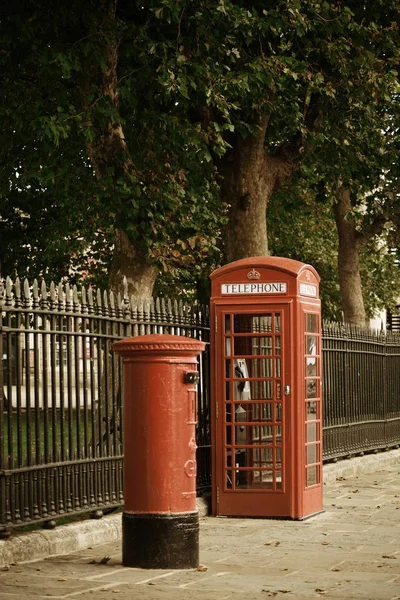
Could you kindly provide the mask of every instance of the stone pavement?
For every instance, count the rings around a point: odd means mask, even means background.
[[[359,468],[357,477],[350,469],[349,475],[340,475],[336,466],[326,470],[324,493],[324,513],[305,521],[202,517],[200,521],[200,559],[202,567],[198,570],[144,570],[121,567],[121,541],[117,534],[109,543],[89,547],[69,553],[24,563],[10,564],[0,569],[0,600],[41,599],[109,600],[115,597],[124,600],[247,600],[268,598],[293,599],[332,598],[336,600],[400,600],[400,460],[392,460],[400,457],[400,450],[391,459],[377,464],[380,469],[367,475]],[[21,546],[29,536],[21,536]],[[111,518],[120,520],[120,514]]]

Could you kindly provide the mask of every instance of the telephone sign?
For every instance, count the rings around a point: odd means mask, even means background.
[[[256,257],[242,260],[226,265],[212,273],[211,317],[212,321],[212,439],[213,496],[212,507],[214,515],[282,517],[301,519],[322,511],[322,413],[321,382],[321,319],[318,289],[319,276],[313,267],[294,260],[276,257]]]

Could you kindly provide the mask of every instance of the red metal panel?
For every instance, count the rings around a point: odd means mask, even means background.
[[[184,377],[187,372],[197,370],[197,355],[206,347],[203,342],[171,335],[152,335],[128,339],[115,343],[114,348],[124,359],[125,434],[124,439],[125,513],[184,513],[196,510],[196,448],[195,435],[196,413],[196,386],[185,383]]]
[[[212,366],[213,396],[211,405],[213,452],[213,514],[302,518],[322,509],[322,427],[320,390],[315,389],[321,378],[319,276],[313,267],[293,260],[276,257],[254,257],[226,265],[212,274],[211,322],[213,333],[211,348],[213,353]],[[237,381],[231,372],[235,362],[246,368],[245,383],[248,387],[248,397],[242,402],[233,396]],[[317,406],[318,418],[308,417],[305,411],[312,406]],[[279,315],[283,329],[277,331],[274,324]],[[235,425],[239,407],[243,426]],[[306,322],[311,327],[318,327],[318,331],[307,331]],[[315,343],[311,350],[306,348],[306,343]],[[277,373],[278,363],[283,372]],[[260,395],[259,389],[266,390]]]

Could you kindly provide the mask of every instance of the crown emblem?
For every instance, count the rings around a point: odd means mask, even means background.
[[[247,278],[250,280],[259,280],[261,276],[260,273],[253,268],[252,270],[247,273]]]

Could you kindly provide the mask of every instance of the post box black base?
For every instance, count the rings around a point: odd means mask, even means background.
[[[174,569],[197,568],[199,564],[199,521],[198,512],[193,513],[163,514],[135,514],[123,513],[122,523],[123,565],[129,567],[160,569]]]

